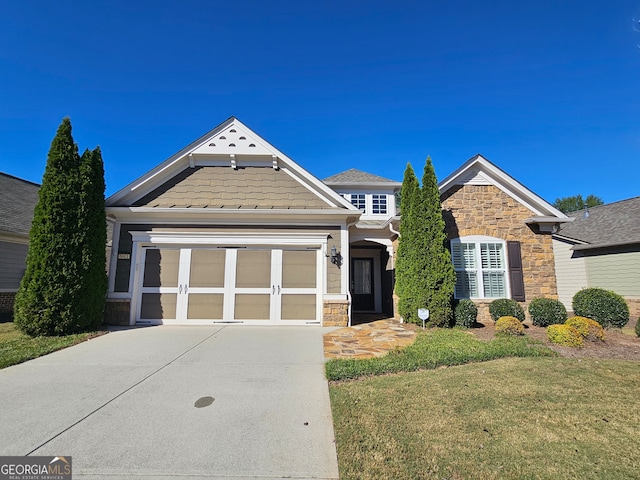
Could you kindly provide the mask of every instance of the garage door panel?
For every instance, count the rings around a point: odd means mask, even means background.
[[[235,286],[238,288],[270,288],[271,284],[271,250],[238,250],[237,254],[236,269],[236,279]]]
[[[282,288],[316,288],[316,260],[317,256],[316,251],[302,250],[284,250],[282,256]]]
[[[187,312],[187,320],[195,320],[206,319],[219,320],[223,319],[224,295],[223,293],[217,294],[206,293],[204,294],[189,294]]]
[[[193,249],[191,253],[191,261],[189,281],[189,286],[192,288],[204,287],[205,288],[223,288],[225,279],[225,262],[226,250],[222,249]]]
[[[140,317],[144,320],[171,319],[175,319],[176,317],[177,294],[173,293],[143,293],[141,301],[141,312]]]
[[[265,320],[265,323],[269,321],[271,317],[271,295],[267,294],[236,294],[235,299],[234,320]]]
[[[146,256],[143,281],[143,287],[178,287],[178,278],[180,263],[180,249],[147,249]]]
[[[285,321],[290,320],[316,320],[317,295],[313,294],[283,294],[281,301],[281,320]]]

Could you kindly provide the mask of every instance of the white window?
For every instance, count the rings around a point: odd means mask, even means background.
[[[351,201],[352,205],[353,205],[362,211],[365,212],[366,199],[365,194],[351,194]]]
[[[505,256],[505,242],[500,240],[487,237],[467,237],[452,240],[451,244],[452,258],[456,275],[455,298],[459,299],[466,298],[508,298],[507,270]]]
[[[383,194],[372,194],[372,214],[387,214],[387,195]]]

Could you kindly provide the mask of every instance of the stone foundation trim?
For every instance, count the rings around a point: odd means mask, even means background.
[[[327,326],[344,327],[348,326],[349,318],[349,302],[346,300],[325,300],[323,303],[323,326]]]
[[[106,299],[104,321],[105,325],[124,326],[130,325],[130,299]]]

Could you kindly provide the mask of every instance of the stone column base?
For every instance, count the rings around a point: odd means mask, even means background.
[[[323,303],[323,326],[329,326],[344,327],[348,326],[349,314],[349,304],[347,300],[325,300]]]
[[[105,307],[104,323],[108,325],[124,326],[129,325],[130,313],[130,299],[107,299]]]

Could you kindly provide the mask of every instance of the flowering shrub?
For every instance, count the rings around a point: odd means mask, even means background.
[[[462,299],[455,308],[454,312],[455,324],[456,326],[460,326],[466,328],[471,328],[475,324],[477,317],[477,313],[478,311],[476,306],[471,300],[467,299]]]
[[[513,299],[497,299],[490,303],[489,308],[490,314],[493,320],[496,321],[501,317],[506,316],[511,316],[516,318],[522,322],[525,320],[525,314],[521,305]]]
[[[573,327],[579,332],[581,336],[588,340],[595,341],[597,340],[604,341],[605,337],[603,328],[599,323],[591,319],[578,316],[567,319],[565,324]]]
[[[547,327],[547,336],[551,342],[564,346],[573,347],[581,347],[585,344],[582,335],[572,326],[564,324],[554,324]]]
[[[566,309],[562,302],[554,299],[546,298],[535,298],[529,304],[528,309],[533,325],[544,327],[554,324],[560,324],[565,322],[567,318],[567,314]]]
[[[618,328],[624,327],[629,322],[629,309],[623,297],[612,291],[605,290],[600,288],[586,288],[577,292],[572,299],[572,305],[575,315],[581,316],[595,320],[605,328],[613,327]]]
[[[509,335],[524,335],[524,327],[519,319],[512,316],[502,316],[497,320],[495,325],[496,333],[501,333]]]

